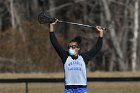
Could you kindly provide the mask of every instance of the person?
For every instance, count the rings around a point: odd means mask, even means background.
[[[60,44],[59,44],[55,35],[55,26],[57,23],[58,19],[57,18],[55,22],[50,24],[50,40],[54,48],[60,57],[62,61],[64,67],[64,71],[65,85],[64,93],[88,93],[87,82],[87,72],[86,68],[89,61],[90,60],[98,53],[102,46],[103,40],[102,41],[104,33],[102,27],[100,26],[96,26],[96,29],[95,29],[99,36],[97,41],[96,43],[89,51],[82,53],[78,52],[80,51],[80,39],[77,37],[70,41],[68,45],[68,50],[63,49]]]

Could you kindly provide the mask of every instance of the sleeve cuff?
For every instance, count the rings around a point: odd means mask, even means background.
[[[103,39],[103,37],[98,37],[99,39]]]

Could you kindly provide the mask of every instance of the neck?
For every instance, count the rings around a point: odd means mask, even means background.
[[[78,54],[76,55],[70,56],[74,59],[77,59],[78,58]]]

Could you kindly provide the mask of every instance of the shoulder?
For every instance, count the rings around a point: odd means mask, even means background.
[[[82,56],[84,63],[85,61],[86,66],[88,63],[88,58],[87,58],[85,53],[81,53],[80,56],[81,58]]]

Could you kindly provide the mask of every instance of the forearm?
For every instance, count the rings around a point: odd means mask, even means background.
[[[50,24],[50,32],[55,32],[56,25],[58,21],[58,20],[57,18],[55,22]]]
[[[61,47],[58,42],[54,32],[55,32],[57,20],[55,22],[50,24],[50,39],[53,46],[56,50],[58,52],[60,52],[61,49],[62,51]]]
[[[63,64],[64,63],[67,57],[67,53],[60,45],[57,40],[56,36],[55,36],[54,32],[50,32],[50,39],[53,46],[56,51],[62,60]]]
[[[85,56],[86,60],[88,60],[88,61],[92,59],[100,50],[102,46],[103,41],[102,37],[98,37],[98,39],[95,45],[88,51],[82,54]]]
[[[55,32],[55,25],[57,24],[53,23],[51,24],[50,25],[50,39],[53,46],[56,50],[59,50],[60,46],[58,42],[54,32]]]
[[[50,24],[50,32],[54,32],[55,30],[55,24]]]
[[[98,39],[95,45],[95,47],[94,45],[90,51],[89,50],[89,55],[94,56],[99,52],[102,46],[103,40],[103,38],[102,37],[98,37]]]
[[[55,32],[50,32],[50,40],[53,46],[57,51],[60,50],[61,47],[60,46],[54,33]]]
[[[103,38],[104,34],[102,30],[99,34],[99,37],[102,38]]]

